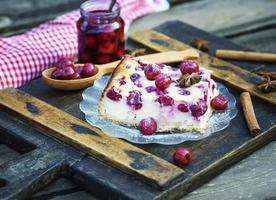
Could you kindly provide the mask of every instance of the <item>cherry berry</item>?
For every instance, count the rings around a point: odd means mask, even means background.
[[[63,69],[56,68],[52,73],[51,76],[51,78],[56,79],[62,79],[63,73]]]
[[[68,80],[75,79],[77,77],[77,73],[75,72],[74,68],[70,67],[67,67],[63,69],[62,79],[64,80]]]
[[[160,74],[156,77],[155,82],[156,87],[157,87],[162,90],[163,90],[169,87],[172,82],[172,80],[170,76],[166,74]]]
[[[81,75],[83,70],[83,66],[81,65],[79,66],[75,66],[75,69],[74,67],[76,74],[77,72],[80,76]]]
[[[143,135],[151,135],[155,133],[157,129],[157,124],[155,120],[154,119],[150,117],[151,118],[142,119],[140,122],[138,128],[139,126],[139,129]]]
[[[197,102],[198,103],[193,104],[189,107],[191,111],[192,115],[192,116],[197,117],[199,117],[205,114],[208,108],[207,104],[205,103],[207,102],[201,99]]]
[[[75,75],[74,79],[81,79],[82,78],[80,74],[76,73],[76,77]]]
[[[189,110],[189,108],[187,104],[185,103],[181,103],[183,104],[179,104],[177,107],[177,109],[181,112],[188,112]]]
[[[56,67],[62,69],[67,68],[65,67],[70,67],[74,68],[74,62],[71,60],[67,58],[61,58],[63,59],[59,60],[59,62],[58,62]]]
[[[145,76],[146,76],[148,80],[155,80],[155,79],[161,72],[158,65],[153,64],[149,64],[145,66],[144,70]]]
[[[99,52],[100,52],[104,54],[111,54],[116,50],[116,46],[114,42],[110,41],[104,41],[106,42],[101,42],[99,46],[99,50],[98,48]]]
[[[108,98],[114,101],[120,101],[121,97],[122,99],[122,95],[120,95],[116,90],[115,92],[114,88],[112,88],[108,90],[107,94],[106,94]]]
[[[179,68],[180,66],[180,70],[183,75],[185,74],[189,74],[196,73],[199,71],[199,66],[196,62],[189,60],[185,61],[184,61],[180,64]]]
[[[104,64],[108,63],[112,61],[112,56],[109,54],[99,54],[97,57],[97,63],[100,64]]]
[[[129,96],[127,98],[127,104],[133,108],[134,110],[138,110],[141,109],[142,105],[142,101],[141,94],[142,96],[141,92],[135,90],[130,92],[129,91]]]
[[[217,96],[213,99],[211,100],[211,104],[212,108],[216,110],[218,112],[222,112],[226,110],[228,106],[228,102],[227,98],[226,98],[223,96],[219,95]]]
[[[174,99],[171,97],[167,95],[163,95],[161,96],[155,101],[160,102],[158,103],[162,106],[173,106],[174,104]]]
[[[191,161],[192,157],[192,155],[188,148],[183,147],[179,147],[174,153],[173,155],[173,159],[176,165],[180,167],[187,165]]]
[[[98,73],[98,68],[92,64],[91,63],[88,63],[84,64],[81,75],[83,78],[89,77],[93,76]]]
[[[87,35],[85,38],[85,44],[90,47],[95,47],[97,44],[97,38],[95,36],[91,35]]]

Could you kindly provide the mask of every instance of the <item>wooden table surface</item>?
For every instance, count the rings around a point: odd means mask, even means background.
[[[147,28],[150,28],[171,20],[179,20],[185,22],[229,39],[234,42],[257,51],[261,51],[276,52],[276,1],[268,0],[253,0],[249,1],[237,0],[226,0],[222,1],[210,0],[205,0],[201,1],[190,1],[181,3],[174,1],[172,8],[168,11],[161,13],[154,14],[141,18],[132,24],[128,33],[130,33]],[[276,199],[276,142],[273,142],[248,157],[203,186],[188,195],[184,199]],[[4,35],[8,35],[24,31],[29,28],[47,19],[51,18],[64,12],[78,7],[80,1],[74,0],[67,1],[65,0],[47,1],[46,6],[42,5],[42,1],[36,0],[23,0],[19,2],[15,0],[2,0],[0,4],[7,5],[10,9],[11,13],[7,13],[4,6],[0,6],[0,34]],[[97,199],[84,191],[78,186],[66,179],[61,178],[33,196],[33,199],[73,199]],[[18,153],[0,143],[0,164],[16,157]],[[33,5],[37,7],[35,14],[25,15]],[[22,20],[18,20],[19,15],[24,16]],[[270,69],[275,71],[276,65]],[[35,19],[33,15],[39,16]]]

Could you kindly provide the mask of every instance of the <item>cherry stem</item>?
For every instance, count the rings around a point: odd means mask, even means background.
[[[111,3],[110,3],[108,11],[111,12],[116,2],[116,0],[111,0]]]

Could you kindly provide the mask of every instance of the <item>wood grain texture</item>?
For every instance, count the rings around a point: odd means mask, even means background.
[[[230,39],[237,44],[239,44],[251,49],[258,51],[265,52],[276,52],[276,47],[275,49],[276,43],[276,26],[274,26],[270,29],[264,30],[243,35],[236,37]],[[258,70],[275,71],[276,71],[276,64],[274,63],[260,63],[260,66]]]
[[[276,5],[276,1],[266,0],[252,0],[248,3],[241,0],[225,0],[221,1],[213,0],[206,0],[202,1],[191,1],[187,3],[180,4],[171,8],[168,12],[155,13],[141,18],[134,22],[130,30],[131,33],[147,28],[151,28],[162,23],[174,20],[178,20],[195,26],[202,29],[216,34],[220,36],[231,36],[252,31],[264,27],[275,24],[276,20],[276,15],[275,11]]]
[[[8,148],[6,145],[0,144],[0,165],[10,160],[14,159],[20,155],[20,154],[12,149]],[[0,134],[1,136],[1,132]]]
[[[187,195],[183,200],[218,200],[225,199],[230,200],[243,199],[258,200],[263,199],[272,200],[276,199],[276,167],[272,164],[276,162],[276,142],[272,142],[249,157],[242,161],[237,165],[229,169],[214,179],[197,190]]]
[[[116,138],[109,137],[100,131],[100,130],[89,125],[85,122],[74,117],[52,106],[21,91],[14,89],[8,89],[10,90],[5,90],[0,93],[0,106],[4,109],[16,113],[16,114],[25,118],[31,123],[51,135],[65,142],[74,146],[99,159],[107,162],[111,165],[120,169],[130,174],[136,175],[143,180],[160,188],[164,188],[176,181],[177,177],[184,173],[181,169],[149,153]]]
[[[68,179],[63,177],[61,177],[51,183],[46,187],[32,195],[33,196],[29,199],[31,200],[50,199],[57,196],[62,196],[80,191],[82,190],[80,187]]]
[[[218,80],[236,88],[243,91],[247,91],[251,93],[251,94],[260,98],[275,105],[276,105],[276,92],[266,94],[261,92],[256,88],[256,84],[263,80],[263,78],[259,76],[232,64],[208,55],[207,53],[200,52],[200,57],[198,60],[201,66],[202,66],[213,71],[213,77]],[[137,32],[131,35],[130,38],[135,41],[143,44],[154,50],[158,51],[179,50],[183,50],[191,47],[183,43],[169,37],[161,33],[151,30],[145,30],[143,31]]]
[[[1,0],[0,15],[0,35],[6,35],[13,34],[16,32],[22,32],[53,18],[72,10],[78,9],[81,3],[86,0],[54,0],[56,1],[48,0],[43,1],[37,0],[23,0],[19,1],[15,0]]]
[[[84,191],[81,191],[73,193],[70,194],[57,196],[51,199],[52,200],[71,200],[75,199],[82,200],[96,200],[98,199],[94,197],[88,193]]]

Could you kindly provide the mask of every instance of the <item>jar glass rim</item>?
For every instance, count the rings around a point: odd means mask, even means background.
[[[112,10],[112,11],[109,12],[108,9],[110,1],[111,0],[106,1],[106,0],[89,0],[81,4],[80,9],[81,16],[86,19],[108,19],[118,17],[120,14],[120,8],[118,3],[116,2]],[[93,12],[94,11],[99,11],[99,12]],[[103,11],[105,12],[100,12],[101,11]]]

